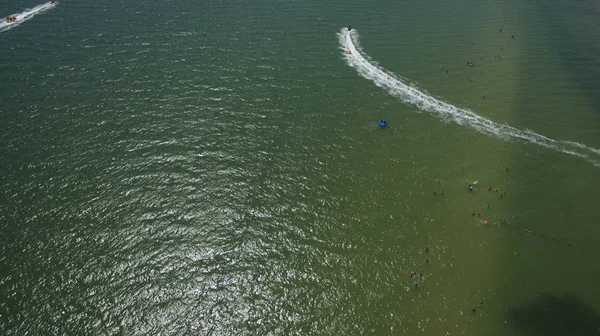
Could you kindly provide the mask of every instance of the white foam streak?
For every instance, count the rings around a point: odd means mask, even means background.
[[[8,15],[12,17],[16,17],[16,21],[12,23],[6,22],[6,17],[2,18],[2,22],[0,22],[0,33],[11,29],[32,18],[36,15],[41,13],[46,10],[54,7],[58,3],[52,4],[48,2],[43,4],[42,4],[30,9],[27,9],[20,13]]]
[[[344,54],[349,65],[356,69],[359,74],[403,101],[414,105],[423,110],[439,116],[444,120],[450,120],[462,125],[471,127],[482,133],[498,137],[504,139],[517,138],[543,147],[584,158],[596,166],[600,166],[600,150],[588,147],[580,143],[568,141],[560,141],[549,138],[531,131],[518,129],[511,126],[496,123],[467,109],[460,108],[435,98],[425,91],[412,86],[405,80],[379,66],[366,55],[358,46],[358,36],[356,30],[349,31],[345,28],[338,34],[341,50],[350,50],[352,54]]]

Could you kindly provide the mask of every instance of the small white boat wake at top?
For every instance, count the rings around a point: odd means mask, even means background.
[[[358,36],[356,30],[344,28],[338,33],[339,44],[349,65],[357,70],[358,74],[366,79],[370,80],[376,85],[384,89],[391,95],[400,99],[404,102],[417,106],[419,109],[438,116],[444,120],[451,120],[461,125],[473,128],[482,133],[505,139],[515,138],[550,149],[583,158],[596,166],[600,166],[600,150],[576,142],[555,140],[528,130],[522,130],[508,125],[495,123],[467,109],[457,107],[434,97],[423,90],[412,86],[400,77],[384,69],[366,55],[358,45]]]
[[[57,1],[50,1],[43,4],[37,6],[33,8],[24,10],[20,13],[13,14],[6,17],[2,18],[2,22],[0,22],[0,33],[11,29],[30,19],[39,14],[47,10],[52,8],[57,5]]]

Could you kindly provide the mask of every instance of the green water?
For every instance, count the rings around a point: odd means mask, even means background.
[[[600,146],[600,2],[521,1],[407,2],[262,1],[258,2],[127,1],[64,2],[1,33],[0,94],[3,103],[0,112],[0,330],[2,334],[213,335],[415,335],[595,335],[600,333],[600,210],[598,205]],[[402,92],[380,86],[348,63],[361,57],[368,61],[362,65],[390,74],[391,84],[410,83],[432,97],[491,121],[488,132],[463,119],[412,103]],[[351,56],[342,54],[338,34],[351,23],[358,52]],[[39,3],[1,2],[0,15],[10,15]],[[385,129],[376,125],[381,116],[391,121]],[[529,140],[516,136],[527,129],[535,135]]]

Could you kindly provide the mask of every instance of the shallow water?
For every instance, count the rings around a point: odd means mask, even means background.
[[[0,41],[9,46],[2,54],[0,92],[2,98],[0,146],[2,192],[0,199],[0,330],[11,336],[29,333],[76,334],[401,334],[534,335],[595,334],[600,326],[599,262],[600,211],[596,205],[600,116],[598,96],[598,2],[462,2],[295,2],[269,1],[258,3],[129,2],[77,3],[62,1],[54,8],[0,34]],[[355,52],[350,60],[343,52],[339,34],[348,23],[355,27]],[[11,1],[0,4],[1,13],[15,13],[27,6]],[[376,124],[383,116],[391,121],[385,129]],[[419,99],[405,93],[420,91]]]

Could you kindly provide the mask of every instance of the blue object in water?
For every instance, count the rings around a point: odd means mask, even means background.
[[[379,121],[379,125],[382,127],[386,126],[388,124],[388,120],[384,118]]]

